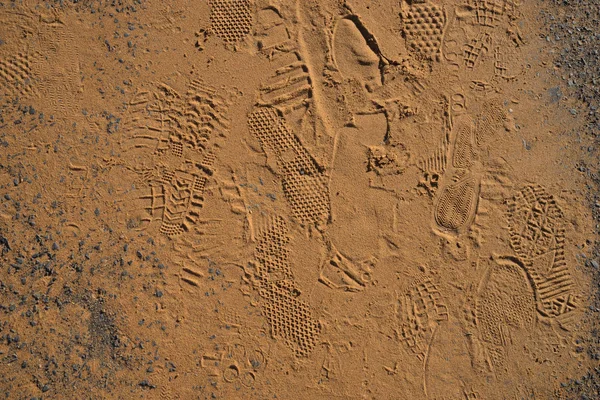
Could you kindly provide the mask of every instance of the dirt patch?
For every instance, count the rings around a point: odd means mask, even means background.
[[[299,398],[395,398],[428,399],[597,398],[598,188],[596,5],[593,1],[560,4],[489,1],[245,1],[211,0],[196,4],[141,1],[0,2],[0,136],[0,391],[7,398],[70,398],[85,392],[89,398]]]

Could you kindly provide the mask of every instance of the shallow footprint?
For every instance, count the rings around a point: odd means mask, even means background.
[[[434,214],[435,220],[438,226],[442,228],[454,231],[458,231],[466,229],[473,220],[476,211],[480,185],[480,180],[469,173],[467,176],[457,182],[453,182],[447,186],[443,187],[440,195],[436,202]]]
[[[333,39],[333,51],[335,63],[341,74],[347,79],[355,79],[362,82],[368,87],[381,86],[381,79],[379,67],[380,58],[369,46],[366,40],[355,23],[347,17],[338,22],[335,28]]]

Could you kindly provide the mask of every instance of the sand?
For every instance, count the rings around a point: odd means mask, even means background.
[[[582,7],[506,0],[381,0],[321,0],[99,1],[1,1],[0,12],[0,397],[8,399],[427,399],[448,400],[598,398],[598,202],[596,86],[598,67],[594,41],[584,43],[572,32],[596,32],[581,28],[598,7],[593,0]]]

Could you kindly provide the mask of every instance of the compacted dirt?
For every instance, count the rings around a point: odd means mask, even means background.
[[[600,387],[598,134],[599,128],[598,1],[567,2],[492,0],[324,0],[81,1],[0,1],[0,397],[8,399],[445,399],[597,399]]]

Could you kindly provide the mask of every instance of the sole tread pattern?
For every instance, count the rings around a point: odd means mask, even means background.
[[[473,22],[478,25],[490,27],[494,27],[498,25],[505,16],[514,12],[515,4],[509,0],[474,0],[469,4],[474,13]]]
[[[485,53],[491,49],[492,41],[492,37],[487,33],[480,33],[477,37],[472,39],[469,43],[465,44],[463,54],[463,58],[464,64],[467,69],[473,69],[479,63],[480,59]]]
[[[442,8],[433,4],[424,2],[413,4],[402,12],[403,28],[408,45],[416,51],[427,57],[436,61],[440,60],[440,53],[446,21],[446,17]]]
[[[330,213],[330,202],[326,179],[319,166],[288,125],[282,114],[272,107],[257,107],[250,115],[248,119],[248,125],[250,133],[259,140],[263,149],[267,154],[275,157],[281,176],[283,189],[287,200],[291,207],[293,217],[303,224],[321,223],[328,220]]]
[[[193,80],[188,85],[187,94],[181,95],[173,88],[161,83],[155,92],[140,92],[131,100],[129,118],[125,123],[133,133],[131,137],[131,149],[149,150],[153,171],[145,176],[145,180],[149,186],[150,193],[142,198],[150,203],[146,209],[152,218],[161,219],[160,233],[170,236],[176,236],[190,231],[198,223],[204,203],[204,191],[210,177],[213,173],[218,151],[229,132],[230,124],[227,115],[230,99],[220,95],[219,91],[200,80]]]
[[[299,298],[300,292],[296,286],[289,262],[289,251],[287,247],[289,240],[287,224],[283,218],[277,216],[271,219],[263,230],[257,234],[257,244],[255,250],[256,269],[254,282],[261,299],[261,307],[264,315],[271,329],[272,336],[282,338],[287,346],[292,350],[297,357],[308,357],[316,345],[321,329],[320,323],[313,318],[310,305]]]
[[[510,241],[513,250],[525,269],[533,283],[538,301],[538,310],[542,315],[555,318],[568,319],[566,315],[578,307],[578,300],[574,293],[575,285],[570,273],[565,257],[565,239],[564,216],[562,210],[551,195],[540,185],[529,185],[520,190],[509,204],[508,210]]]
[[[448,311],[443,299],[436,285],[429,278],[412,285],[408,291],[399,299],[399,309],[398,311],[400,340],[415,354],[422,360],[425,358],[431,337],[435,328],[440,322],[448,320]]]
[[[250,0],[209,0],[210,10],[211,31],[213,32],[226,43],[235,43],[241,41],[251,32],[253,24],[253,12]]]
[[[455,231],[461,230],[467,228],[473,220],[478,201],[480,186],[479,180],[469,174],[464,178],[443,187],[435,205],[434,216],[436,223],[443,228]]]

